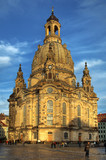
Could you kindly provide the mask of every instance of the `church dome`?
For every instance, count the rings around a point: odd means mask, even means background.
[[[47,23],[45,25],[45,34],[44,45],[40,46],[39,44],[38,49],[35,53],[35,54],[32,65],[32,74],[37,70],[41,68],[42,70],[44,67],[44,65],[49,55],[49,59],[51,57],[55,64],[57,68],[61,68],[61,71],[63,68],[64,72],[66,70],[70,72],[74,73],[74,64],[69,50],[67,50],[67,46],[66,44],[62,45],[60,35],[60,28],[61,26],[58,19],[54,16],[54,12],[52,9],[52,13],[51,16],[47,19]]]
[[[36,70],[42,65],[42,68],[47,58],[47,56],[52,54],[53,60],[57,67],[61,68],[65,67],[63,68],[70,70],[72,72],[74,72],[74,64],[69,50],[67,50],[66,45],[66,44],[63,45],[59,43],[55,42],[50,42],[46,43],[42,46],[40,46],[39,44],[38,49],[35,53],[35,54],[32,65],[32,73]]]

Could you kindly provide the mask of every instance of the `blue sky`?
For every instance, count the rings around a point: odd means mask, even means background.
[[[26,84],[31,72],[31,66],[34,55],[37,48],[38,44],[43,45],[43,41],[45,37],[45,31],[44,26],[47,20],[51,14],[52,6],[54,6],[54,15],[58,18],[61,25],[61,34],[62,44],[66,43],[68,48],[71,52],[72,57],[74,62],[75,70],[75,74],[77,78],[77,82],[80,82],[81,86],[81,78],[82,78],[85,61],[88,61],[88,66],[92,80],[91,82],[97,95],[100,99],[98,102],[98,113],[106,113],[106,0],[0,0],[0,112],[7,114],[9,109],[8,107],[9,105],[7,101],[15,85],[15,80],[20,62],[22,65],[22,70],[24,74],[24,77]]]

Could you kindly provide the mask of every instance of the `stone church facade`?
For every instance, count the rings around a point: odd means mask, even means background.
[[[98,141],[98,134],[97,111],[97,103],[98,99],[96,94],[95,94],[91,85],[91,78],[87,67],[87,63],[85,63],[85,67],[83,71],[82,86],[79,86],[79,83],[76,84],[76,77],[74,73],[74,63],[71,56],[70,52],[67,48],[66,44],[62,45],[62,41],[60,35],[60,28],[61,26],[58,19],[54,16],[54,12],[53,10],[51,16],[47,19],[47,23],[45,25],[45,37],[43,46],[38,45],[38,49],[35,53],[32,64],[32,71],[28,80],[28,87],[27,89],[23,77],[23,73],[20,64],[15,83],[15,87],[13,91],[8,100],[9,102],[9,139],[11,140],[16,139],[14,140],[30,141],[34,142],[39,141],[89,141]]]

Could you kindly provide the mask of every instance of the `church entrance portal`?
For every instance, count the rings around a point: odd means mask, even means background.
[[[48,139],[49,143],[51,141],[53,141],[53,137],[52,132],[48,132]]]

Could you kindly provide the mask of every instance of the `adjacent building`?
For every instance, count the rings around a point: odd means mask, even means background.
[[[6,115],[2,113],[0,115],[0,140],[6,140],[7,139],[8,141],[8,132],[9,120],[9,116]]]
[[[5,113],[1,113],[0,116],[0,121],[1,121],[7,125],[8,127],[9,125],[9,116],[4,114]]]
[[[28,80],[28,89],[26,86],[23,76],[21,65],[20,64],[15,83],[15,87],[13,91],[8,100],[9,104],[9,139],[20,139],[23,141],[33,141],[31,142],[41,141],[98,141],[98,133],[97,110],[97,104],[98,98],[91,85],[91,79],[87,65],[87,62],[85,62],[85,66],[83,72],[82,80],[82,84],[80,87],[79,83],[76,83],[76,77],[74,73],[74,63],[71,56],[70,52],[67,48],[67,44],[63,44],[60,35],[60,31],[61,25],[58,18],[54,14],[53,10],[51,16],[47,20],[45,27],[45,36],[43,45],[38,45],[38,49],[35,53],[32,64],[32,70],[30,76]]]
[[[101,113],[99,114],[98,115],[98,123],[99,137],[99,141],[106,141],[106,113]]]

